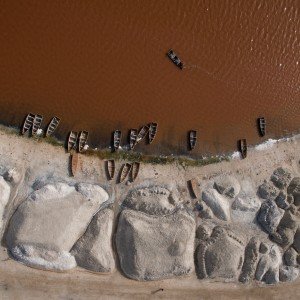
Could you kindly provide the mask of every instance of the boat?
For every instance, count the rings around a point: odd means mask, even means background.
[[[73,131],[71,131],[68,138],[68,143],[67,147],[68,151],[72,151],[71,150],[76,148],[76,144],[78,136],[78,133]]]
[[[149,130],[149,127],[150,126],[146,125],[141,128],[140,129],[137,135],[136,143],[138,143],[143,139],[144,139],[147,134]]]
[[[140,163],[139,162],[135,162],[132,164],[131,173],[131,180],[132,182],[135,181],[136,177],[137,178],[139,171],[140,167]]]
[[[119,149],[121,140],[121,131],[119,130],[115,130],[113,134],[113,145],[114,151],[117,151]]]
[[[243,139],[239,140],[239,149],[241,153],[242,157],[242,158],[246,158],[247,154],[247,144],[246,139]]]
[[[71,154],[71,170],[72,176],[75,176],[77,174],[79,162],[79,154],[75,152],[76,153]]]
[[[26,116],[26,117],[24,122],[22,130],[22,134],[24,134],[32,127],[35,116],[34,114],[30,113]]]
[[[195,199],[200,197],[200,190],[198,181],[194,178],[190,180],[189,179],[188,184],[193,198],[195,198]]]
[[[195,147],[197,139],[197,131],[193,130],[192,129],[189,133],[189,140],[190,150],[193,150]]]
[[[35,115],[34,117],[32,129],[32,135],[36,135],[38,130],[39,129],[40,129],[42,123],[43,117],[44,116],[39,115]]]
[[[129,136],[129,146],[131,151],[133,149],[135,145],[137,140],[137,136],[138,130],[136,129],[130,129]]]
[[[149,133],[148,135],[149,139],[149,143],[150,145],[153,141],[156,135],[157,131],[158,124],[153,122],[154,123],[150,123],[149,126]]]
[[[115,161],[113,160],[110,160],[106,161],[106,169],[109,181],[110,179],[111,181],[114,177],[115,171]]]
[[[174,64],[182,70],[183,68],[183,63],[171,48],[167,53],[167,55]]]
[[[119,182],[122,183],[128,175],[130,173],[132,166],[132,164],[126,163],[125,163],[122,168],[121,171]]]
[[[46,133],[46,137],[48,137],[52,135],[58,126],[60,122],[60,118],[59,118],[55,116],[54,116],[51,120],[47,128]]]
[[[84,151],[85,150],[84,148],[87,142],[88,137],[89,133],[86,131],[81,131],[79,135],[78,150],[80,153]]]
[[[259,119],[258,117],[258,122],[259,132],[261,136],[265,136],[266,130],[266,121],[264,117],[260,117]]]

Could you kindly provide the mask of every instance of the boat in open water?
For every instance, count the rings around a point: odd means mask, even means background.
[[[36,135],[38,130],[39,129],[40,129],[43,119],[43,116],[39,115],[35,115],[34,118],[32,128],[32,135]]]
[[[129,134],[129,146],[131,151],[133,149],[135,145],[137,140],[137,136],[138,130],[136,129],[130,129]]]
[[[247,157],[247,143],[246,139],[243,139],[239,140],[239,150],[241,154],[243,159]]]
[[[119,149],[121,140],[121,131],[119,130],[115,130],[113,134],[113,147],[114,151],[117,151]]]
[[[89,135],[88,131],[81,131],[79,135],[78,150],[80,153],[84,151],[84,148],[87,142],[88,136]]]
[[[190,180],[189,179],[188,184],[193,198],[195,198],[195,199],[200,197],[200,191],[201,193],[199,186],[199,182],[194,178]]]
[[[134,162],[133,164],[132,162],[131,175],[131,181],[134,182],[138,175],[140,167],[140,163],[138,162]]]
[[[51,120],[47,128],[46,133],[46,137],[48,137],[52,135],[57,128],[60,122],[60,118],[56,117],[55,115]]]
[[[264,117],[261,117],[257,119],[258,124],[259,132],[261,136],[265,136],[266,132],[266,121]]]
[[[154,122],[153,122],[149,124],[149,133],[148,135],[149,139],[149,143],[150,145],[153,141],[155,137],[157,132],[158,124]]]
[[[189,133],[189,142],[190,150],[193,150],[195,148],[197,140],[197,131],[193,130],[192,129]]]
[[[149,125],[143,125],[145,126],[141,127],[138,133],[136,143],[138,143],[143,139],[145,138],[149,130]]]
[[[132,167],[132,164],[128,163],[125,163],[122,167],[121,171],[120,176],[119,182],[122,183],[126,178],[130,172]]]
[[[29,113],[26,117],[23,125],[22,132],[23,136],[33,125],[33,123],[35,116],[35,115],[31,113]]]
[[[180,59],[172,49],[170,49],[167,53],[167,55],[174,64],[182,70],[183,68],[183,63]]]
[[[108,179],[108,180],[112,180],[114,178],[115,170],[115,161],[113,160],[110,160],[106,161],[106,168]]]
[[[68,138],[68,142],[67,146],[68,152],[69,152],[74,149],[76,149],[76,145],[78,136],[78,133],[73,131],[71,131]]]

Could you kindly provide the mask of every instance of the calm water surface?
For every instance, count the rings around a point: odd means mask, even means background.
[[[149,146],[139,145],[136,149],[151,153],[186,154],[186,132],[191,129],[198,130],[199,140],[195,154],[217,153],[236,149],[236,139],[246,138],[250,144],[261,142],[256,130],[256,117],[264,115],[268,123],[268,134],[266,138],[282,136],[300,130],[300,1],[239,0],[189,1],[95,1],[91,0],[63,1],[0,1],[0,118],[4,123],[19,126],[28,112],[39,113],[45,116],[45,124],[55,114],[63,120],[58,133],[63,139],[69,130],[90,130],[90,142],[99,148],[108,146],[113,129],[122,129],[125,144],[128,129],[139,127],[154,120],[159,123],[159,131],[154,143]],[[185,64],[184,70],[180,70],[167,59],[166,52],[172,47]]]

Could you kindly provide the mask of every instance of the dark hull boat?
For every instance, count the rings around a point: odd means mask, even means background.
[[[75,176],[77,174],[79,163],[79,155],[78,153],[74,153],[72,154],[71,155],[71,170],[72,176]]]
[[[22,134],[24,134],[33,126],[33,122],[35,117],[35,115],[31,113],[29,113],[26,117],[25,121],[24,122],[22,130]]]
[[[115,171],[115,161],[113,160],[110,160],[106,161],[106,169],[109,181],[110,179],[111,181],[114,177]]]
[[[113,147],[114,151],[117,151],[118,150],[120,146],[121,136],[121,131],[119,130],[115,130],[113,134]]]
[[[149,130],[149,126],[147,125],[143,126],[139,131],[137,137],[136,143],[138,143],[143,139],[145,138]]]
[[[124,164],[121,170],[120,178],[119,182],[122,183],[126,178],[130,172],[132,167],[132,165],[128,163],[127,163],[125,164]]]
[[[189,179],[188,184],[193,198],[199,198],[200,196],[200,190],[198,181],[194,178],[190,180]]]
[[[85,145],[86,145],[89,133],[86,131],[81,131],[79,137],[78,150],[79,152],[83,152],[84,150]]]
[[[137,141],[137,136],[138,132],[137,129],[131,129],[129,133],[129,146],[131,151],[134,147]]]
[[[67,148],[69,152],[74,149],[76,148],[76,144],[78,136],[78,133],[73,131],[71,131],[68,138],[68,143]]]
[[[190,150],[193,150],[195,148],[197,140],[197,131],[193,130],[192,129],[189,133],[189,142]]]
[[[258,124],[259,132],[261,136],[265,136],[266,132],[266,121],[264,117],[262,117],[258,118],[258,122],[257,120]]]
[[[32,134],[35,135],[37,134],[38,129],[40,129],[42,123],[43,117],[44,116],[39,115],[35,115],[33,122],[32,130]]]
[[[167,55],[174,64],[182,70],[183,68],[183,64],[179,58],[172,49],[170,49],[167,54]]]
[[[52,135],[58,126],[60,122],[60,118],[59,118],[55,116],[56,117],[53,117],[48,126],[46,133],[46,137],[48,137]]]
[[[239,140],[239,150],[241,153],[243,159],[247,157],[247,144],[246,139],[243,139]]]
[[[149,143],[150,145],[153,141],[156,135],[157,131],[158,124],[156,123],[150,123],[149,128]]]
[[[139,162],[135,162],[132,164],[131,173],[131,180],[132,182],[135,181],[136,177],[137,178],[139,171],[140,167],[140,163]]]

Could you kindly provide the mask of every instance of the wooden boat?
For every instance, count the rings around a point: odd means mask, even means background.
[[[113,145],[114,151],[117,151],[119,149],[121,140],[121,131],[119,130],[115,130],[113,134]]]
[[[147,125],[146,125],[142,127],[139,131],[137,136],[136,143],[138,143],[143,139],[144,139],[147,134],[149,130],[149,126]]]
[[[247,144],[246,139],[243,139],[239,140],[239,149],[241,153],[242,157],[242,158],[246,158],[247,154]]]
[[[138,133],[137,129],[130,129],[129,136],[129,146],[131,151],[134,147],[136,143],[137,139],[137,133]]]
[[[86,131],[81,131],[79,135],[78,150],[80,153],[84,151],[84,148],[87,142],[88,137],[89,133]]]
[[[38,129],[40,129],[42,123],[43,117],[44,116],[39,115],[35,115],[33,122],[32,130],[32,134],[35,135],[37,134]]]
[[[156,135],[157,131],[158,124],[156,123],[150,123],[149,128],[149,136],[148,134],[149,139],[149,143],[150,145],[153,141]]]
[[[259,119],[258,117],[258,124],[259,132],[261,136],[265,136],[266,130],[266,121],[264,117],[260,117]]]
[[[198,181],[194,178],[190,180],[189,179],[188,184],[193,198],[199,198],[200,196],[200,190]]]
[[[119,182],[122,183],[128,175],[130,173],[132,166],[132,164],[126,163],[125,163],[122,168],[121,171],[120,178]]]
[[[72,176],[75,176],[77,174],[79,163],[79,154],[75,152],[76,153],[71,154],[71,170]]]
[[[76,149],[76,145],[78,136],[78,133],[73,131],[71,131],[68,138],[68,143],[67,147],[68,151],[71,151],[72,149]]]
[[[190,150],[193,150],[195,147],[197,139],[197,131],[193,130],[192,129],[189,133],[189,140]]]
[[[60,118],[59,118],[55,116],[55,117],[52,118],[47,128],[46,133],[46,137],[48,137],[52,135],[58,126],[60,122]]]
[[[175,53],[172,49],[170,49],[167,54],[167,55],[174,64],[182,70],[183,68],[183,63]]]
[[[110,160],[106,161],[106,169],[109,181],[110,179],[111,181],[114,177],[115,171],[115,161],[113,160]]]
[[[135,162],[132,164],[131,173],[131,180],[132,182],[135,181],[136,177],[137,178],[139,171],[140,167],[140,163],[139,162]]]
[[[30,113],[26,116],[26,118],[24,122],[22,130],[22,134],[24,134],[32,127],[35,116],[34,114]]]

